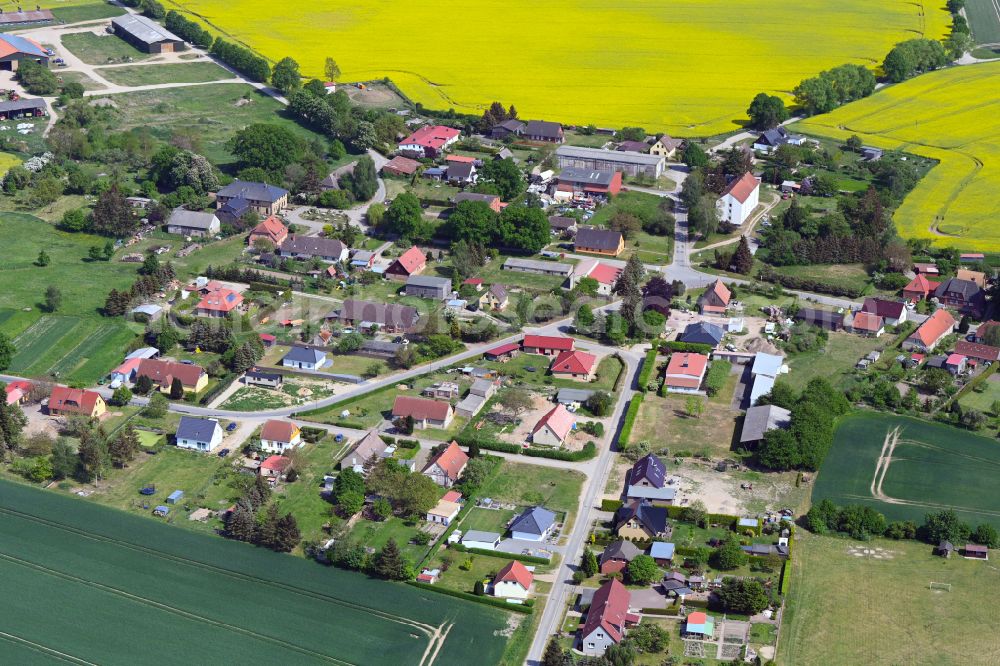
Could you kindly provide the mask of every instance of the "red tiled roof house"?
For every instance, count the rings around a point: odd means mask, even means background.
[[[269,242],[273,248],[279,247],[288,236],[288,229],[276,216],[271,215],[258,224],[250,233],[248,237],[248,243],[250,247],[254,247],[256,242],[260,240]]]
[[[595,593],[585,621],[580,631],[581,650],[585,655],[602,656],[607,648],[621,642],[625,636],[626,624],[629,620],[630,592],[619,580],[613,579],[600,587]]]
[[[572,431],[575,424],[575,420],[573,414],[567,410],[564,405],[559,404],[548,412],[537,422],[532,431],[532,443],[550,446],[561,446]]]
[[[393,419],[412,417],[414,422],[414,426],[418,428],[447,428],[450,424],[454,415],[451,404],[447,402],[424,398],[407,396],[397,396],[393,404],[392,415]]]
[[[923,274],[918,274],[910,283],[903,288],[902,293],[904,299],[916,302],[928,298],[941,284],[930,280]]]
[[[521,345],[522,349],[525,353],[551,356],[559,354],[565,351],[572,351],[574,348],[574,341],[572,338],[559,336],[525,335]]]
[[[533,575],[521,562],[514,560],[503,567],[493,580],[492,587],[492,596],[509,600],[522,601],[527,598],[533,579]]]
[[[760,183],[753,174],[748,172],[728,185],[717,201],[716,205],[720,221],[738,226],[744,224],[749,218],[759,203],[759,195]]]
[[[698,393],[708,367],[708,357],[702,354],[677,352],[671,355],[666,371],[664,385],[667,392],[684,393]]]
[[[136,372],[136,378],[148,376],[163,393],[169,391],[174,378],[180,379],[185,391],[199,392],[207,386],[208,376],[204,369],[197,365],[180,363],[158,359],[143,359]]]
[[[430,158],[436,157],[457,141],[461,135],[460,130],[440,125],[422,127],[414,132],[399,143],[399,151]]]
[[[720,278],[710,286],[706,290],[698,299],[699,312],[704,315],[707,314],[724,314],[728,307],[731,297],[731,292],[723,283]]]
[[[385,273],[388,278],[399,281],[405,281],[410,277],[421,273],[426,267],[426,256],[418,247],[414,246],[406,251],[387,268]]]
[[[590,381],[594,378],[594,374],[597,364],[597,356],[578,350],[562,352],[555,358],[550,366],[550,371],[553,376],[564,378],[570,378],[582,381]]]
[[[938,309],[913,332],[901,345],[902,349],[908,351],[928,352],[933,350],[942,339],[951,333],[956,323],[952,315],[944,309]]]
[[[439,486],[450,487],[457,482],[469,460],[468,456],[454,440],[447,447],[429,461],[422,473],[430,478]]]
[[[61,386],[57,386],[52,389],[47,406],[49,414],[54,415],[77,414],[94,418],[101,417],[106,411],[106,405],[101,395],[95,392]]]

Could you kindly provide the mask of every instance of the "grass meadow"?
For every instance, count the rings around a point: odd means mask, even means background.
[[[801,0],[770,7],[763,21],[756,0],[654,0],[636,5],[610,6],[605,3],[564,0],[541,4],[527,0],[505,3],[502,21],[495,20],[496,5],[482,2],[458,3],[435,0],[422,4],[417,20],[478,27],[461,33],[462,58],[427,58],[441,47],[440,30],[410,29],[406,39],[386,39],[385,26],[398,24],[413,12],[398,0],[368,3],[361,12],[352,2],[311,0],[289,6],[250,0],[235,7],[222,0],[189,0],[180,6],[207,19],[215,29],[251,46],[275,61],[291,54],[301,63],[304,75],[322,77],[324,57],[333,57],[341,67],[345,81],[391,78],[412,100],[428,107],[477,113],[494,99],[516,106],[521,116],[614,127],[637,125],[684,135],[712,135],[737,128],[753,95],[763,91],[785,95],[802,79],[844,62],[878,63],[896,42],[917,36],[944,37],[951,19],[940,3],[881,0]],[[323,27],[303,32],[302,25]]]
[[[833,445],[818,475],[813,492],[813,502],[826,498],[838,504],[866,504],[881,512],[890,520],[912,520],[920,524],[927,513],[953,508],[962,519],[973,525],[986,522],[1000,528],[1000,490],[995,481],[1000,465],[1000,450],[994,440],[941,424],[905,417],[867,412],[845,417],[838,426]],[[878,465],[886,437],[898,427],[899,436],[887,467]]]
[[[888,149],[897,149],[940,161],[906,198],[895,214],[896,226],[903,237],[930,239],[936,244],[986,252],[1000,252],[1000,230],[995,223],[996,205],[994,195],[1000,184],[1000,90],[996,83],[1000,75],[1000,62],[940,70],[882,90],[868,98],[794,125],[798,130],[843,140],[856,133],[865,143]]]
[[[993,664],[1000,649],[1000,635],[986,628],[990,624],[983,612],[983,601],[1000,592],[1000,572],[988,562],[966,560],[955,555],[947,560],[933,555],[930,545],[912,541],[877,540],[863,543],[837,537],[817,536],[800,529],[797,535],[791,567],[791,585],[779,640],[776,663],[800,666],[823,666],[831,664]],[[855,554],[866,548],[888,551],[878,558]],[[928,589],[931,581],[951,584],[951,591]]]
[[[216,81],[234,78],[232,74],[213,62],[207,61],[161,64],[144,64],[132,66],[121,66],[100,68],[96,70],[99,75],[113,83],[126,86],[139,86],[169,83],[196,83]]]
[[[19,663],[57,657],[83,663],[134,664],[138,648],[161,661],[174,662],[334,663],[463,665],[470,662],[497,663],[504,650],[503,630],[508,616],[503,611],[331,568],[235,542],[169,528],[156,522],[22,485],[3,482],[0,491],[0,571],[5,579],[8,615],[0,647],[5,663]],[[52,623],[53,599],[58,599],[59,623]],[[142,636],[141,649],[134,641]]]

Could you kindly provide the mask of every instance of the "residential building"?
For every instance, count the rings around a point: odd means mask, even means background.
[[[648,153],[652,155],[665,157],[669,159],[674,157],[677,150],[683,145],[684,140],[672,138],[668,135],[664,134],[658,138],[648,141],[650,145]]]
[[[258,472],[260,476],[274,483],[282,477],[292,465],[291,459],[287,457],[279,455],[271,455],[261,462]]]
[[[676,496],[677,488],[667,481],[665,466],[659,458],[651,453],[634,463],[629,475],[625,496],[627,501],[640,500],[659,505],[672,505]]]
[[[940,285],[940,283],[929,280],[924,274],[918,274],[910,283],[903,288],[902,293],[904,299],[915,302],[929,298]]]
[[[502,285],[497,284],[493,284],[478,298],[478,304],[481,309],[487,309],[497,311],[503,311],[509,304],[509,295],[506,288]]]
[[[955,308],[964,314],[981,315],[985,308],[985,292],[976,282],[955,278],[950,278],[936,288],[934,294],[941,305]]]
[[[511,524],[510,528],[512,539],[528,541],[543,541],[553,534],[556,524],[556,513],[540,506],[526,508]]]
[[[148,358],[141,361],[136,372],[136,378],[145,376],[150,378],[157,387],[163,392],[169,392],[174,379],[179,379],[185,391],[197,393],[204,389],[208,382],[208,375],[202,367],[194,364],[181,363],[159,359]]]
[[[363,250],[354,250],[351,256],[350,266],[359,269],[368,270],[372,269],[377,255],[375,252]]]
[[[887,326],[896,326],[906,321],[908,312],[904,302],[875,298],[866,298],[861,309],[861,310],[881,317]]]
[[[370,301],[346,299],[338,310],[334,310],[327,314],[326,319],[338,321],[342,324],[354,326],[364,329],[377,325],[381,331],[388,333],[400,333],[412,330],[416,325],[419,319],[419,312],[413,307]]]
[[[618,144],[615,150],[622,152],[634,152],[646,154],[650,153],[650,144],[645,141],[626,140]]]
[[[573,414],[567,410],[563,404],[558,404],[539,419],[532,431],[532,442],[536,444],[556,447],[562,446],[565,440],[573,430],[575,426],[575,420]]]
[[[204,295],[195,308],[195,313],[199,316],[212,317],[219,318],[224,317],[237,310],[244,300],[243,295],[231,289],[225,288],[221,288]]]
[[[497,214],[502,210],[502,202],[500,196],[493,194],[487,194],[472,192],[460,192],[453,197],[453,202],[456,206],[461,203],[467,201],[484,203]]]
[[[235,226],[241,223],[245,216],[252,211],[256,212],[251,206],[250,202],[245,199],[239,198],[233,198],[222,205],[217,207],[215,214],[222,224],[227,224]]]
[[[667,542],[656,541],[651,544],[649,554],[659,566],[667,566],[671,565],[674,557],[675,549],[675,544]]]
[[[413,275],[406,280],[405,287],[405,294],[408,296],[413,296],[435,300],[442,300],[450,295],[452,290],[452,283],[450,279],[442,277],[427,276],[419,275]]]
[[[956,353],[951,353],[946,357],[945,366],[944,366],[947,371],[956,376],[966,371],[967,367],[967,358],[963,355]]]
[[[615,171],[603,171],[581,168],[567,167],[556,177],[552,192],[554,197],[558,200],[568,200],[586,198],[595,198],[606,200],[618,194],[622,186],[622,173]]]
[[[24,380],[15,380],[6,384],[5,389],[5,401],[7,405],[20,405],[28,398],[32,389],[32,384]]]
[[[456,518],[461,509],[461,505],[458,500],[461,498],[461,493],[454,491],[448,491],[437,504],[425,515],[428,522],[436,523],[447,526]]]
[[[283,374],[276,372],[269,372],[260,370],[256,368],[252,368],[245,373],[244,378],[244,383],[249,386],[253,386],[269,388],[280,388],[283,384]]]
[[[637,540],[645,540],[657,537],[669,537],[672,531],[668,518],[668,511],[666,507],[658,506],[639,500],[635,500],[627,503],[616,512],[615,519],[615,533],[622,538]]]
[[[450,162],[447,167],[445,173],[445,179],[448,183],[459,186],[465,186],[474,184],[478,180],[478,175],[474,163],[470,162]]]
[[[612,579],[601,586],[595,593],[583,625],[580,630],[581,650],[587,656],[602,656],[611,645],[617,645],[624,639],[627,625],[637,623],[639,618],[630,614],[631,593],[618,579]]]
[[[866,336],[879,337],[885,332],[885,323],[882,317],[874,313],[863,311],[846,314],[844,319],[845,327],[849,330]]]
[[[580,381],[590,381],[594,379],[594,374],[597,367],[597,356],[578,350],[561,352],[552,362],[549,368],[551,375],[562,378],[569,378]]]
[[[391,414],[394,419],[412,417],[416,428],[446,428],[450,425],[454,415],[451,405],[447,402],[417,397],[405,396],[396,396]]]
[[[521,348],[519,343],[508,343],[484,352],[484,359],[491,361],[504,361],[509,360],[520,353]]]
[[[236,180],[220,189],[216,196],[217,207],[221,207],[233,200],[240,199],[244,201],[261,216],[269,216],[277,213],[287,206],[288,198],[288,191],[278,187],[264,183]]]
[[[502,140],[512,136],[517,137],[522,136],[526,124],[520,120],[514,119],[510,119],[493,126],[490,132],[490,138],[497,140]]]
[[[498,572],[492,583],[491,590],[494,597],[501,598],[511,601],[520,602],[527,599],[533,580],[533,575],[520,561],[512,560]]]
[[[699,312],[703,315],[722,315],[727,311],[731,298],[731,292],[720,279],[714,281],[698,299]]]
[[[807,324],[833,331],[839,331],[843,329],[844,318],[843,314],[830,311],[811,308],[800,308],[794,318]]]
[[[970,342],[962,340],[955,343],[954,353],[979,361],[994,362],[1000,360],[1000,348],[983,344]]]
[[[289,421],[274,419],[269,419],[263,426],[260,435],[261,449],[266,452],[281,454],[302,445],[301,431],[297,425]]]
[[[599,560],[599,572],[603,575],[607,575],[615,573],[622,572],[636,556],[643,554],[643,551],[630,541],[624,540],[618,540],[606,546]]]
[[[393,359],[401,348],[405,346],[402,344],[388,341],[370,340],[366,339],[355,353],[360,356],[363,356],[385,360]]]
[[[382,166],[381,172],[385,176],[395,176],[402,177],[411,176],[418,170],[420,163],[412,159],[402,156],[395,156]]]
[[[747,409],[743,422],[740,438],[740,443],[747,448],[755,448],[763,439],[766,432],[777,429],[787,429],[791,422],[791,414],[789,410],[773,405],[765,405],[761,406],[752,406]]]
[[[176,447],[204,452],[209,452],[215,449],[221,443],[223,436],[222,429],[217,420],[185,416],[181,416],[175,435]]]
[[[687,343],[706,344],[715,347],[721,343],[725,334],[721,326],[705,321],[698,321],[687,325],[684,331],[678,338],[679,341]]]
[[[461,544],[469,549],[487,550],[492,551],[496,549],[499,545],[502,535],[498,533],[476,530],[469,530],[464,533],[461,540]]]
[[[957,280],[972,281],[982,289],[985,289],[987,285],[987,281],[986,274],[980,271],[976,271],[962,268],[958,268],[956,275]]]
[[[450,487],[458,481],[469,460],[468,456],[455,441],[452,441],[439,453],[431,458],[422,473],[430,478],[439,486]],[[437,403],[447,405],[450,413],[450,406],[446,403]],[[397,403],[401,399],[397,397]]]
[[[753,145],[753,149],[769,155],[782,145],[802,145],[806,139],[803,136],[790,134],[785,127],[779,126],[779,127],[765,131],[756,138]]]
[[[931,352],[941,340],[952,332],[956,324],[954,317],[947,310],[938,309],[929,317],[902,343],[901,348],[906,351]]]
[[[111,25],[115,35],[142,51],[155,54],[164,53],[169,53],[187,50],[187,45],[183,39],[165,28],[157,22],[143,15],[126,13],[111,19]]]
[[[521,345],[524,352],[530,354],[535,354],[551,356],[560,354],[565,351],[572,351],[574,348],[574,339],[569,337],[557,336],[550,336],[527,334],[523,339]]]
[[[399,257],[386,269],[385,274],[389,279],[400,281],[405,281],[412,276],[421,273],[426,267],[426,256],[416,245],[407,250]]]
[[[665,170],[665,158],[658,155],[642,154],[592,148],[563,145],[556,150],[556,158],[559,167],[563,169],[570,167],[598,171],[616,171],[631,176],[643,175],[652,178],[659,178]]]
[[[199,237],[214,236],[221,231],[220,221],[214,213],[208,212],[207,213],[191,211],[178,207],[173,210],[166,223],[168,233],[192,237]]]
[[[307,370],[318,370],[327,363],[327,355],[325,351],[318,349],[297,345],[293,345],[282,359],[281,366]]]
[[[574,239],[574,251],[579,252],[584,252],[609,256],[618,256],[624,249],[624,238],[621,232],[601,228],[584,226],[579,228]]]
[[[377,430],[370,430],[365,436],[361,438],[347,454],[338,462],[341,469],[352,469],[359,473],[364,473],[371,464],[386,456],[388,446],[380,437]]]
[[[578,221],[576,218],[560,216],[549,216],[548,220],[551,232],[556,235],[574,235],[578,229]]]
[[[48,400],[47,408],[50,415],[58,415],[77,414],[92,418],[100,418],[106,411],[106,403],[98,392],[59,386],[54,386]]]
[[[877,161],[881,159],[883,155],[883,150],[878,148],[870,147],[862,147],[861,155],[863,160],[868,161]]]
[[[760,182],[753,174],[748,172],[741,177],[732,181],[723,191],[716,203],[716,208],[721,222],[739,226],[747,221],[759,203]]]
[[[461,134],[460,130],[440,125],[421,127],[399,143],[399,150],[405,153],[427,158],[435,158],[444,152],[452,145],[457,142]]]
[[[521,133],[522,137],[530,141],[553,143],[563,143],[565,139],[563,129],[560,123],[545,121],[537,121],[533,120],[527,122]]]
[[[573,269],[571,264],[548,261],[525,259],[510,257],[502,264],[502,269],[519,272],[547,275],[562,277],[569,277]]]
[[[338,239],[313,236],[290,235],[284,240],[279,249],[282,257],[304,260],[318,259],[327,263],[337,263],[345,261],[348,257],[349,251],[348,246]]]
[[[281,246],[288,236],[288,229],[276,216],[272,215],[266,218],[255,227],[251,231],[248,237],[248,244],[253,248],[258,241],[267,241],[272,247],[277,248]]]
[[[664,382],[664,387],[667,392],[676,393],[698,393],[708,367],[708,357],[702,354],[674,352],[671,356],[666,371]]]
[[[569,279],[568,289],[573,289],[585,278],[592,278],[598,283],[597,294],[609,297],[623,269],[602,262],[593,258],[586,258],[579,261]]]

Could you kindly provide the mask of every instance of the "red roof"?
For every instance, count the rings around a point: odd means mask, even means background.
[[[749,197],[759,186],[760,182],[754,177],[752,173],[747,172],[740,178],[734,181],[723,191],[721,196],[729,195],[742,203],[746,202]]]
[[[13,404],[21,400],[31,389],[31,383],[24,380],[16,380],[7,384],[5,388],[6,398],[6,404]]]
[[[400,145],[416,145],[435,150],[439,150],[449,141],[456,138],[460,135],[460,131],[456,129],[439,125],[422,127],[400,142]]]
[[[382,168],[404,174],[412,174],[419,168],[420,163],[414,160],[401,156],[396,156],[389,160]]]
[[[133,372],[136,371],[142,359],[140,358],[131,358],[133,359],[128,359],[112,371],[112,374],[120,374],[126,377],[130,377]]]
[[[459,491],[455,490],[447,491],[441,499],[441,501],[453,502],[457,502],[461,499],[462,495]]]
[[[259,237],[268,239],[276,246],[281,244],[287,236],[288,230],[282,222],[276,216],[271,215],[256,226],[251,232],[249,238]]]
[[[884,321],[882,317],[870,312],[860,311],[855,313],[852,326],[855,330],[859,330],[869,332],[876,332],[880,330],[884,327]]]
[[[476,286],[483,284],[483,279],[479,278],[468,278],[462,282],[462,284]]]
[[[594,595],[581,636],[586,637],[593,633],[597,628],[603,628],[616,643],[621,642],[631,597],[630,592],[619,580],[613,579],[600,587]]]
[[[226,313],[230,312],[240,305],[244,300],[242,294],[230,289],[222,288],[208,294],[201,299],[197,306],[197,310],[205,310],[213,312],[221,312]]]
[[[533,348],[563,350],[572,350],[574,346],[574,340],[568,337],[556,336],[530,335],[525,335],[522,343],[522,347],[527,348]]]
[[[559,354],[553,361],[550,367],[550,371],[554,374],[584,374],[589,375],[593,370],[597,359],[594,355],[578,350],[573,351],[565,351]]]
[[[405,252],[394,262],[394,266],[398,266],[402,268],[406,274],[411,275],[418,271],[426,265],[426,256],[418,247],[414,246]]]
[[[532,431],[533,435],[547,425],[560,440],[564,439],[571,432],[575,421],[573,415],[568,411],[564,405],[559,404],[543,416],[536,424]]]
[[[7,39],[7,34],[0,38],[0,57],[6,57],[18,53],[27,53],[33,55],[41,55],[39,54],[33,54],[29,51],[24,49],[22,45]],[[18,35],[16,39],[24,41],[35,47],[40,51],[44,53],[45,49],[39,43],[32,39],[27,37]]]
[[[995,347],[988,345],[975,343],[962,340],[956,343],[955,348],[955,352],[962,355],[976,359],[993,361],[1000,360],[1000,348]]]
[[[271,334],[261,333],[259,336],[262,341],[272,343],[276,342],[276,336]]]
[[[602,284],[606,284],[613,285],[617,280],[622,271],[622,269],[603,263],[598,263],[590,272],[587,276],[596,280]]]
[[[486,351],[484,354],[487,355],[500,356],[520,349],[520,343],[508,343]]]
[[[162,386],[169,387],[172,382],[173,378],[179,378],[184,386],[190,388],[195,387],[200,377],[205,373],[204,369],[197,365],[179,363],[158,359],[143,359],[137,370],[137,377],[148,376],[153,382]]]
[[[464,163],[473,163],[477,160],[473,157],[458,155],[449,155],[444,159],[449,162]]]
[[[295,424],[288,421],[271,419],[267,421],[261,430],[260,437],[263,440],[280,441],[278,442],[290,443],[299,432],[299,428]]]
[[[52,390],[49,400],[48,407],[60,411],[91,415],[95,407],[102,398],[97,392],[60,386],[56,386]]]
[[[967,359],[964,355],[957,353],[951,353],[946,360],[946,365],[958,367]]]
[[[898,301],[893,301],[875,298],[866,298],[863,304],[862,311],[876,314],[884,318],[887,317],[897,319],[902,318],[905,308],[905,303]]]
[[[287,457],[278,455],[271,455],[260,464],[261,469],[264,469],[276,472],[282,472],[291,464],[291,460]]]
[[[429,461],[427,466],[428,468],[436,464],[452,481],[456,481],[469,460],[469,456],[463,451],[454,440],[443,451]]]
[[[920,292],[925,296],[940,286],[940,283],[928,280],[925,275],[919,274],[907,285],[903,289],[904,295],[908,292]]]
[[[533,574],[519,561],[513,560],[501,569],[493,581],[494,585],[503,582],[515,582],[528,591],[533,580]]]
[[[402,417],[411,416],[417,420],[429,419],[443,421],[447,419],[451,408],[450,404],[447,402],[424,398],[405,396],[397,396],[394,402],[392,412],[393,417]]]
[[[919,340],[924,346],[929,347],[936,343],[942,336],[951,331],[956,322],[950,313],[942,308],[934,312],[928,319],[924,321],[916,331],[909,336],[909,339]]]
[[[666,372],[665,383],[671,386],[682,388],[698,388],[705,373],[708,362],[708,357],[702,354],[690,353],[674,353],[670,358]]]

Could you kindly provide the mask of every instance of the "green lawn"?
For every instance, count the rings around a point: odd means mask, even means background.
[[[893,338],[888,334],[877,339],[841,332],[831,332],[825,349],[789,355],[787,359],[790,372],[781,376],[778,380],[788,384],[796,390],[801,390],[814,377],[826,377],[837,386],[852,372],[856,363],[869,352],[875,349],[883,349]]]
[[[510,560],[505,558],[501,554],[497,557],[480,554],[470,554],[444,549],[427,564],[428,568],[436,568],[440,569],[448,563],[447,570],[443,572],[437,584],[447,589],[471,593],[474,592],[476,581],[483,581],[487,585]],[[462,567],[467,565],[471,565],[467,570]]]
[[[73,6],[65,6],[53,7],[52,11],[55,18],[62,23],[67,24],[88,21],[93,21],[118,16],[125,13],[125,9],[121,6],[104,3],[91,3],[86,2]]]
[[[501,372],[519,383],[540,388],[548,387],[583,388],[595,390],[611,391],[624,366],[619,358],[612,356],[606,356],[600,360],[596,373],[596,379],[592,382],[586,382],[554,377],[547,371],[553,359],[547,356],[531,354],[520,354],[506,363],[483,361],[481,365]],[[533,372],[527,369],[534,368]]]
[[[535,274],[508,270],[504,270],[502,266],[507,257],[501,255],[482,268],[477,276],[483,279],[486,284],[501,284],[506,286],[519,287],[534,291],[546,293],[557,292],[567,280],[561,277]],[[556,263],[575,265],[577,260],[569,258],[562,258]],[[516,302],[516,296],[511,296],[509,309],[514,309]]]
[[[975,409],[987,414],[992,414],[992,407],[994,402],[1000,400],[1000,376],[993,374],[985,381],[979,385],[985,389],[981,392],[977,392],[974,390],[969,391],[961,397],[960,404],[967,409]]]
[[[479,491],[479,496],[523,506],[542,505],[553,511],[567,513],[571,517],[576,512],[584,476],[578,472],[549,467],[504,461],[500,470]],[[567,525],[572,521],[568,517]]]
[[[668,394],[664,398],[652,393],[647,393],[639,410],[630,443],[646,441],[656,447],[665,446],[673,453],[686,451],[696,455],[725,456],[730,454],[739,412],[730,408],[733,389],[729,389],[728,398],[724,398],[725,388],[716,399],[709,399],[699,396],[694,397],[705,407],[700,417],[690,416],[686,412],[688,396],[680,394]]]
[[[870,277],[862,264],[825,264],[823,265],[785,266],[773,268],[779,274],[802,278],[810,278],[847,286],[862,291],[870,287]]]
[[[64,83],[75,82],[79,83],[84,86],[84,90],[94,90],[103,89],[104,86],[96,82],[83,73],[75,71],[61,71],[58,75]]]
[[[956,555],[948,559],[933,556],[931,545],[909,541],[876,540],[864,543],[833,537],[814,536],[800,529],[791,565],[792,577],[776,663],[815,666],[834,664],[947,664],[990,663],[994,660],[987,655],[1000,653],[1000,634],[983,630],[983,601],[1000,592],[1000,573],[989,563],[964,559]],[[889,555],[881,559],[851,554],[851,548],[884,549]],[[951,583],[951,591],[928,589],[931,582]],[[936,631],[934,627],[947,627],[948,631]]]
[[[587,223],[596,226],[607,226],[617,213],[629,213],[642,220],[651,220],[660,215],[659,206],[666,200],[655,195],[638,192],[624,192],[616,197],[609,203],[599,208]],[[639,232],[632,238],[627,240],[625,251],[620,258],[625,259],[634,251],[638,252],[641,260],[646,263],[666,265],[672,262],[674,237],[672,233],[664,236],[654,236],[644,232]]]
[[[123,359],[122,349],[135,338],[135,333],[120,320],[100,320],[92,318],[65,317],[54,315],[44,315],[16,337],[14,343],[18,350],[10,365],[11,371],[34,377],[49,376],[65,381],[79,381],[91,383],[104,376]]]
[[[322,527],[326,522],[334,523],[338,522],[331,514],[331,505],[319,495],[324,475],[334,472],[336,461],[342,453],[346,445],[335,443],[331,435],[314,444],[306,443],[300,450],[301,457],[306,462],[296,482],[284,484],[281,491],[276,496],[280,509],[294,513],[304,541],[315,541],[323,537]]]
[[[151,54],[141,51],[122,39],[112,34],[103,34],[99,35],[91,32],[66,33],[62,37],[62,45],[87,64],[98,65],[113,63],[144,60],[150,58]]]
[[[507,525],[511,518],[515,515],[514,511],[505,509],[495,510],[480,508],[472,508],[461,522],[461,528],[463,531],[474,530],[478,530],[491,532],[504,533]]]
[[[113,83],[126,86],[140,86],[167,83],[195,83],[224,80],[233,78],[232,74],[211,61],[182,63],[160,63],[121,67],[105,67],[96,70],[99,75]]]
[[[350,532],[350,537],[367,547],[379,550],[391,539],[395,540],[401,551],[415,563],[421,561],[426,554],[430,546],[421,546],[409,542],[419,531],[419,524],[396,517],[392,517],[382,522],[377,522],[361,519],[354,526]]]

